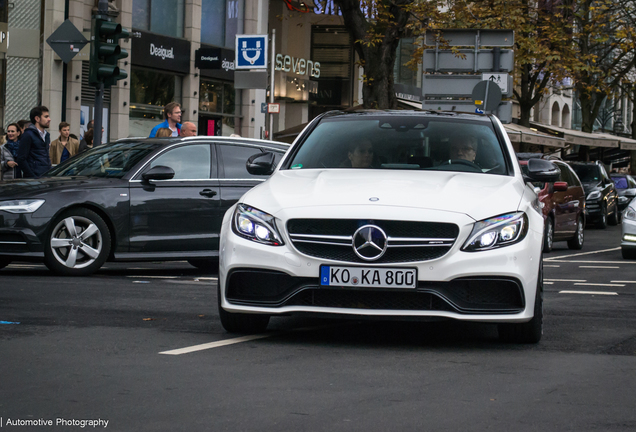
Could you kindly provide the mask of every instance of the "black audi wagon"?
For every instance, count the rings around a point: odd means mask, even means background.
[[[51,170],[39,179],[21,179],[0,183],[0,269],[15,261],[43,261],[51,271],[66,275],[85,275],[95,272],[107,261],[187,260],[192,265],[202,268],[213,266],[218,256],[220,226],[224,213],[249,189],[265,180],[268,176],[250,174],[246,167],[249,157],[266,152],[273,154],[276,164],[288,149],[288,144],[254,139],[222,137],[190,137],[186,138],[125,139],[100,146],[72,158]]]

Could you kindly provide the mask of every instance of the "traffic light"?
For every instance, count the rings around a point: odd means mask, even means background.
[[[120,39],[125,39],[129,37],[129,32],[117,23],[105,18],[95,17],[93,24],[93,30],[90,60],[89,83],[93,85],[98,85],[104,83],[105,88],[113,85],[119,80],[127,78],[127,73],[117,66],[118,60],[129,57],[127,51],[119,46]]]

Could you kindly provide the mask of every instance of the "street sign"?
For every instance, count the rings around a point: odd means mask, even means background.
[[[503,47],[510,47],[514,45],[514,30],[494,30],[472,29],[446,29],[448,30],[427,31],[425,35],[425,45],[434,46],[437,41],[438,32],[442,38],[447,41],[449,46],[475,46],[475,42],[477,37],[480,46]]]
[[[268,105],[266,102],[262,102],[264,103],[261,103],[261,113],[266,114],[268,110],[267,104]]]
[[[487,81],[482,81],[474,87],[472,94],[472,99],[475,105],[479,108],[487,112],[490,111],[494,111],[500,104],[502,97],[501,89],[493,82]]]
[[[508,73],[482,73],[482,80],[486,81],[490,81],[497,84],[503,95],[508,93]]]
[[[455,51],[445,50],[425,49],[423,55],[423,69],[428,72],[486,72],[493,71],[494,54],[492,49],[459,49]],[[512,72],[514,68],[514,51],[509,49],[500,49],[499,70],[502,72]]]
[[[89,42],[68,18],[52,33],[46,41],[53,50],[61,59],[65,63],[70,62],[82,49]]]
[[[236,35],[236,51],[235,69],[267,69],[268,63],[268,35]]]
[[[273,114],[271,113],[276,113],[276,114],[280,113],[280,104],[278,103],[269,103],[268,106],[268,113]]]

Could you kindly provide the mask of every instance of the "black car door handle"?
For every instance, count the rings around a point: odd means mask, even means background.
[[[209,189],[205,189],[200,192],[200,195],[208,197],[213,197],[217,195],[217,192],[213,190]]]

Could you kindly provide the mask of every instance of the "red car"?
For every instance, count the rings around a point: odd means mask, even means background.
[[[544,253],[552,250],[554,241],[567,241],[569,249],[582,249],[584,241],[585,213],[585,194],[582,184],[575,172],[564,162],[557,160],[550,160],[560,168],[561,172],[559,180],[553,183],[532,183],[538,191],[539,202],[543,203],[543,214],[545,219],[544,232]],[[520,164],[523,172],[527,173],[527,160],[520,160]]]

